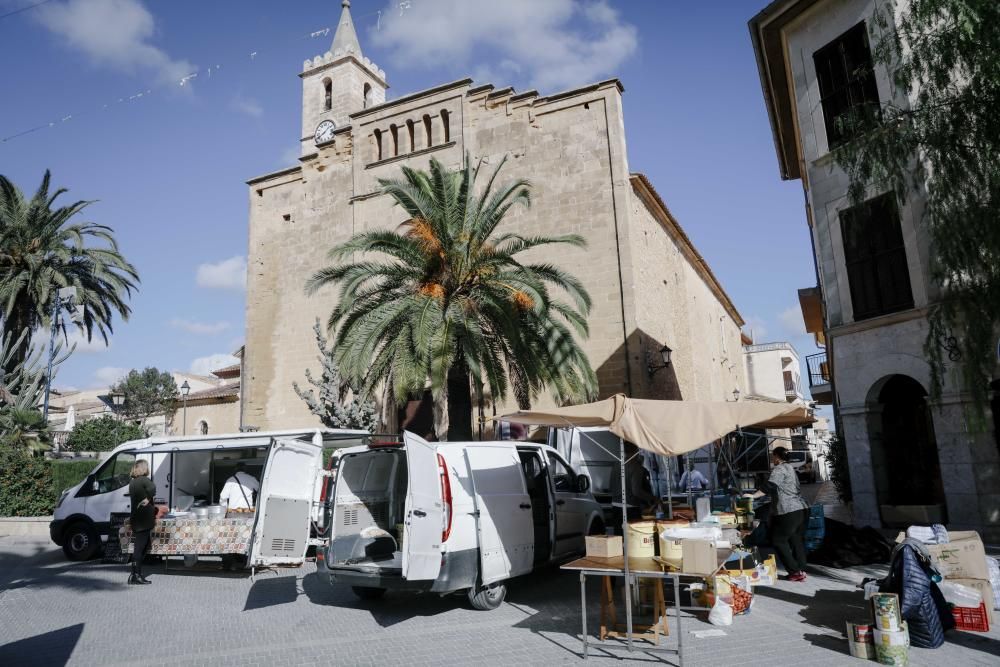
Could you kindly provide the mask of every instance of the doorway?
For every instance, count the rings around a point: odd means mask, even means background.
[[[884,380],[877,394],[877,406],[880,418],[872,420],[878,428],[878,437],[872,439],[872,452],[876,473],[879,501],[882,506],[939,506],[942,519],[946,520],[945,497],[940,465],[931,412],[927,402],[927,393],[917,381],[905,375],[893,375]]]
[[[550,561],[552,549],[551,532],[551,507],[548,480],[546,470],[537,451],[526,449],[518,449],[527,491],[531,502],[534,537],[534,565],[537,566]]]

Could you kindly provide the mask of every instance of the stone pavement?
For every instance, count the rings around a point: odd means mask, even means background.
[[[35,537],[0,537],[0,665],[262,665],[418,665],[581,664],[579,582],[575,575],[550,569],[512,581],[506,604],[492,612],[473,611],[463,598],[396,593],[376,602],[358,602],[348,589],[318,580],[313,565],[260,574],[254,583],[245,575],[150,568],[151,586],[127,587],[125,566],[66,562],[59,548]],[[685,665],[858,665],[848,654],[842,634],[845,620],[867,618],[857,581],[876,570],[831,571],[815,568],[806,583],[780,582],[777,586],[760,588],[751,615],[736,618],[724,637],[697,639],[689,631],[713,627],[694,616],[684,615]],[[912,650],[911,665],[1000,665],[1000,632],[984,634],[950,633],[948,644],[937,650]],[[587,664],[676,664],[676,657],[593,649]],[[597,580],[592,580],[588,593],[590,626],[597,619]]]

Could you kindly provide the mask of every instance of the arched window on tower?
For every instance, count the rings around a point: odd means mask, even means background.
[[[201,435],[208,435],[209,431],[209,426],[205,420],[201,420],[198,424],[198,433]]]
[[[394,124],[390,124],[390,132],[392,143],[393,152],[393,156],[399,156],[399,144],[398,127]]]
[[[450,140],[450,113],[446,110],[441,110],[441,115],[443,130],[443,139],[444,143],[448,143]]]
[[[409,141],[408,148],[410,152],[416,150],[415,137],[415,125],[412,119],[406,121],[408,141]]]
[[[330,78],[326,78],[323,80],[324,92],[324,110],[328,111],[332,109],[332,82]]]
[[[432,127],[432,123],[431,118],[429,114],[425,114],[423,117],[423,121],[425,137],[425,147],[430,148],[433,144]]]
[[[381,160],[383,157],[382,132],[378,129],[375,129],[373,134],[376,150],[376,160]]]
[[[367,108],[371,106],[372,100],[372,88],[369,83],[365,83],[363,89],[363,107]]]

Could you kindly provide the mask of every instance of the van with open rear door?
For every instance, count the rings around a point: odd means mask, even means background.
[[[445,594],[465,592],[476,609],[498,608],[506,593],[505,581],[542,566],[584,554],[584,535],[605,533],[601,509],[590,492],[590,479],[576,472],[551,446],[524,442],[429,442],[405,432],[401,440],[385,441],[371,440],[368,445],[339,451],[333,469],[320,474],[336,479],[325,495],[325,517],[317,551],[318,572],[332,583],[349,585],[361,599],[379,598],[388,590],[419,590]],[[289,494],[296,485],[307,486],[305,479],[283,479],[280,494],[277,485],[262,486],[258,531],[261,542],[258,561],[273,540],[295,540],[303,535],[302,511],[286,510],[295,517],[285,524],[299,526],[296,535],[277,535],[268,506],[295,507],[300,499]],[[285,458],[272,454],[272,465],[280,465]]]

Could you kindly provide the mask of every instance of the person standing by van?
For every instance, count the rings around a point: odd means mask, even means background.
[[[131,507],[130,524],[133,536],[132,571],[128,580],[128,585],[148,584],[152,583],[142,575],[142,562],[150,546],[151,532],[155,524],[157,510],[154,503],[155,491],[155,485],[149,477],[149,463],[145,460],[139,460],[134,463],[131,472],[131,480],[129,486],[129,492]]]
[[[772,452],[772,470],[766,486],[771,495],[771,504],[769,518],[772,543],[788,573],[788,581],[805,581],[806,552],[804,538],[809,516],[809,504],[801,497],[798,479],[795,469],[789,462],[788,449],[778,446]]]

